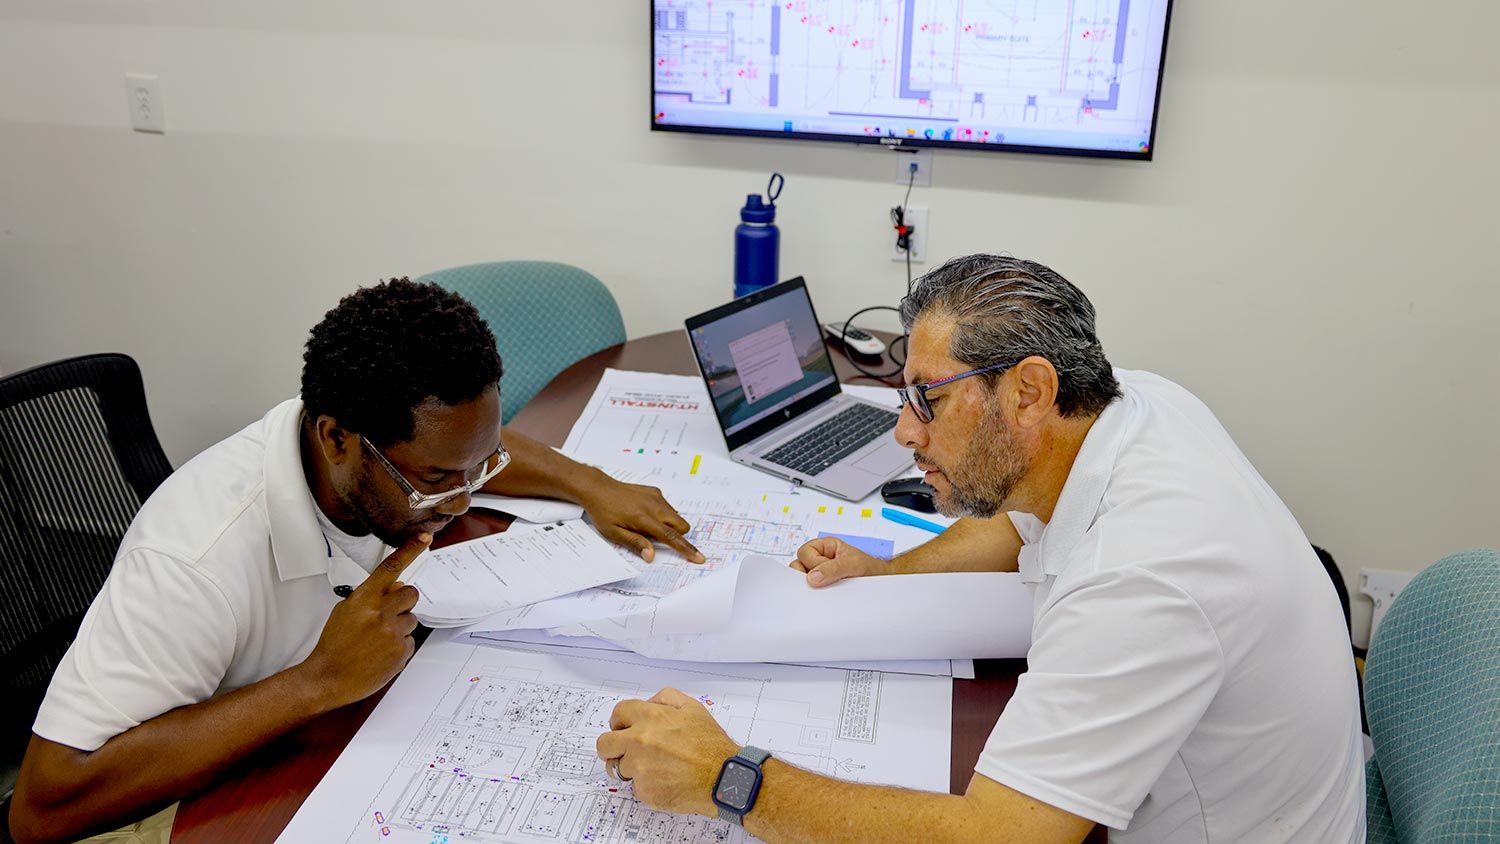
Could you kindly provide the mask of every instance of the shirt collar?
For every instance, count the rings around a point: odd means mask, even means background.
[[[1072,550],[1094,524],[1113,473],[1120,448],[1128,431],[1132,428],[1140,412],[1139,400],[1128,387],[1122,385],[1123,395],[1105,408],[1092,425],[1073,463],[1052,515],[1040,537],[1038,550],[1030,562],[1047,574],[1056,574],[1063,566]]]
[[[301,452],[301,424],[303,405],[298,397],[275,406],[266,416],[265,494],[272,549],[280,579],[284,581],[307,576],[330,573],[330,559],[343,556],[324,536],[316,516],[316,504],[304,473]]]

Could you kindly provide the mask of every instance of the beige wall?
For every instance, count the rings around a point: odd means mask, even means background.
[[[565,259],[595,272],[616,292],[632,337],[669,329],[728,296],[735,209],[776,168],[788,176],[781,214],[784,270],[805,274],[825,315],[897,300],[904,271],[888,259],[887,207],[900,199],[889,154],[847,145],[713,139],[648,133],[645,2],[490,2],[109,0],[0,0],[0,370],[81,352],[119,349],[143,363],[157,429],[177,464],[294,392],[304,332],[343,292],[381,277],[494,258]],[[1474,0],[1441,5],[1178,2],[1170,40],[1156,161],[1149,164],[939,152],[933,188],[917,190],[911,202],[931,207],[931,255],[999,249],[1051,263],[1095,298],[1106,347],[1118,365],[1156,370],[1192,388],[1214,408],[1316,541],[1330,548],[1352,576],[1360,566],[1415,569],[1456,548],[1500,545],[1500,261],[1496,248],[1500,65],[1481,45],[1500,25],[1500,8]],[[160,137],[129,132],[123,74],[159,73],[169,133]]]

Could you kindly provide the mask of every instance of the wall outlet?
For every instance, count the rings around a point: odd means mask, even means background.
[[[1384,616],[1398,595],[1409,583],[1415,577],[1414,573],[1372,569],[1363,569],[1361,573],[1359,591],[1373,600],[1373,607],[1370,626],[1369,641],[1373,641],[1377,630]]]
[[[894,153],[896,160],[896,173],[895,182],[904,186],[914,178],[910,168],[915,163],[917,167],[914,180],[909,183],[918,186],[927,187],[932,185],[932,151],[927,149],[913,150],[897,149]]]
[[[904,218],[907,224],[913,228],[910,238],[910,258],[913,263],[919,263],[925,260],[928,231],[928,208],[920,206],[906,208]],[[907,252],[895,245],[896,231],[889,230],[892,246],[892,260],[903,262],[907,261]]]
[[[147,74],[126,74],[128,106],[130,110],[132,127],[135,131],[161,134],[165,133],[164,113],[158,76]]]

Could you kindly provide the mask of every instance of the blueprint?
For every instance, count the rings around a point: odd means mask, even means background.
[[[657,658],[717,662],[811,662],[1024,657],[1030,646],[1033,614],[1031,593],[1018,573],[966,572],[858,577],[815,590],[806,584],[804,576],[777,560],[751,555],[740,563],[730,616],[711,629],[699,632],[618,639],[634,652]],[[592,625],[578,625],[592,631]]]
[[[930,659],[923,660],[835,661],[775,660],[786,664],[903,674],[914,674],[971,679],[975,677],[973,660]],[[471,630],[466,633],[468,638],[492,642],[543,645],[553,648],[597,650],[627,652],[631,649],[621,644],[610,642],[594,637],[577,637],[557,635],[545,631],[520,629],[507,631],[483,631]]]
[[[654,811],[632,799],[630,784],[611,781],[593,750],[616,702],[648,696],[668,685],[700,700],[736,741],[763,747],[782,760],[832,777],[947,792],[949,772],[951,685],[950,679],[788,666],[707,666],[649,661],[626,653],[559,654],[543,646],[495,647],[452,639],[439,632],[421,649],[277,841],[282,842],[391,842],[395,844],[456,844],[460,842],[571,842],[575,844],[674,844],[752,841],[742,828],[713,819]]]

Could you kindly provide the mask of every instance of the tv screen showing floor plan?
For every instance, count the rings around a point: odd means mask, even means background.
[[[1144,159],[1152,155],[1171,0],[670,0],[652,0],[653,128],[658,130],[859,142],[905,146],[948,147]]]

